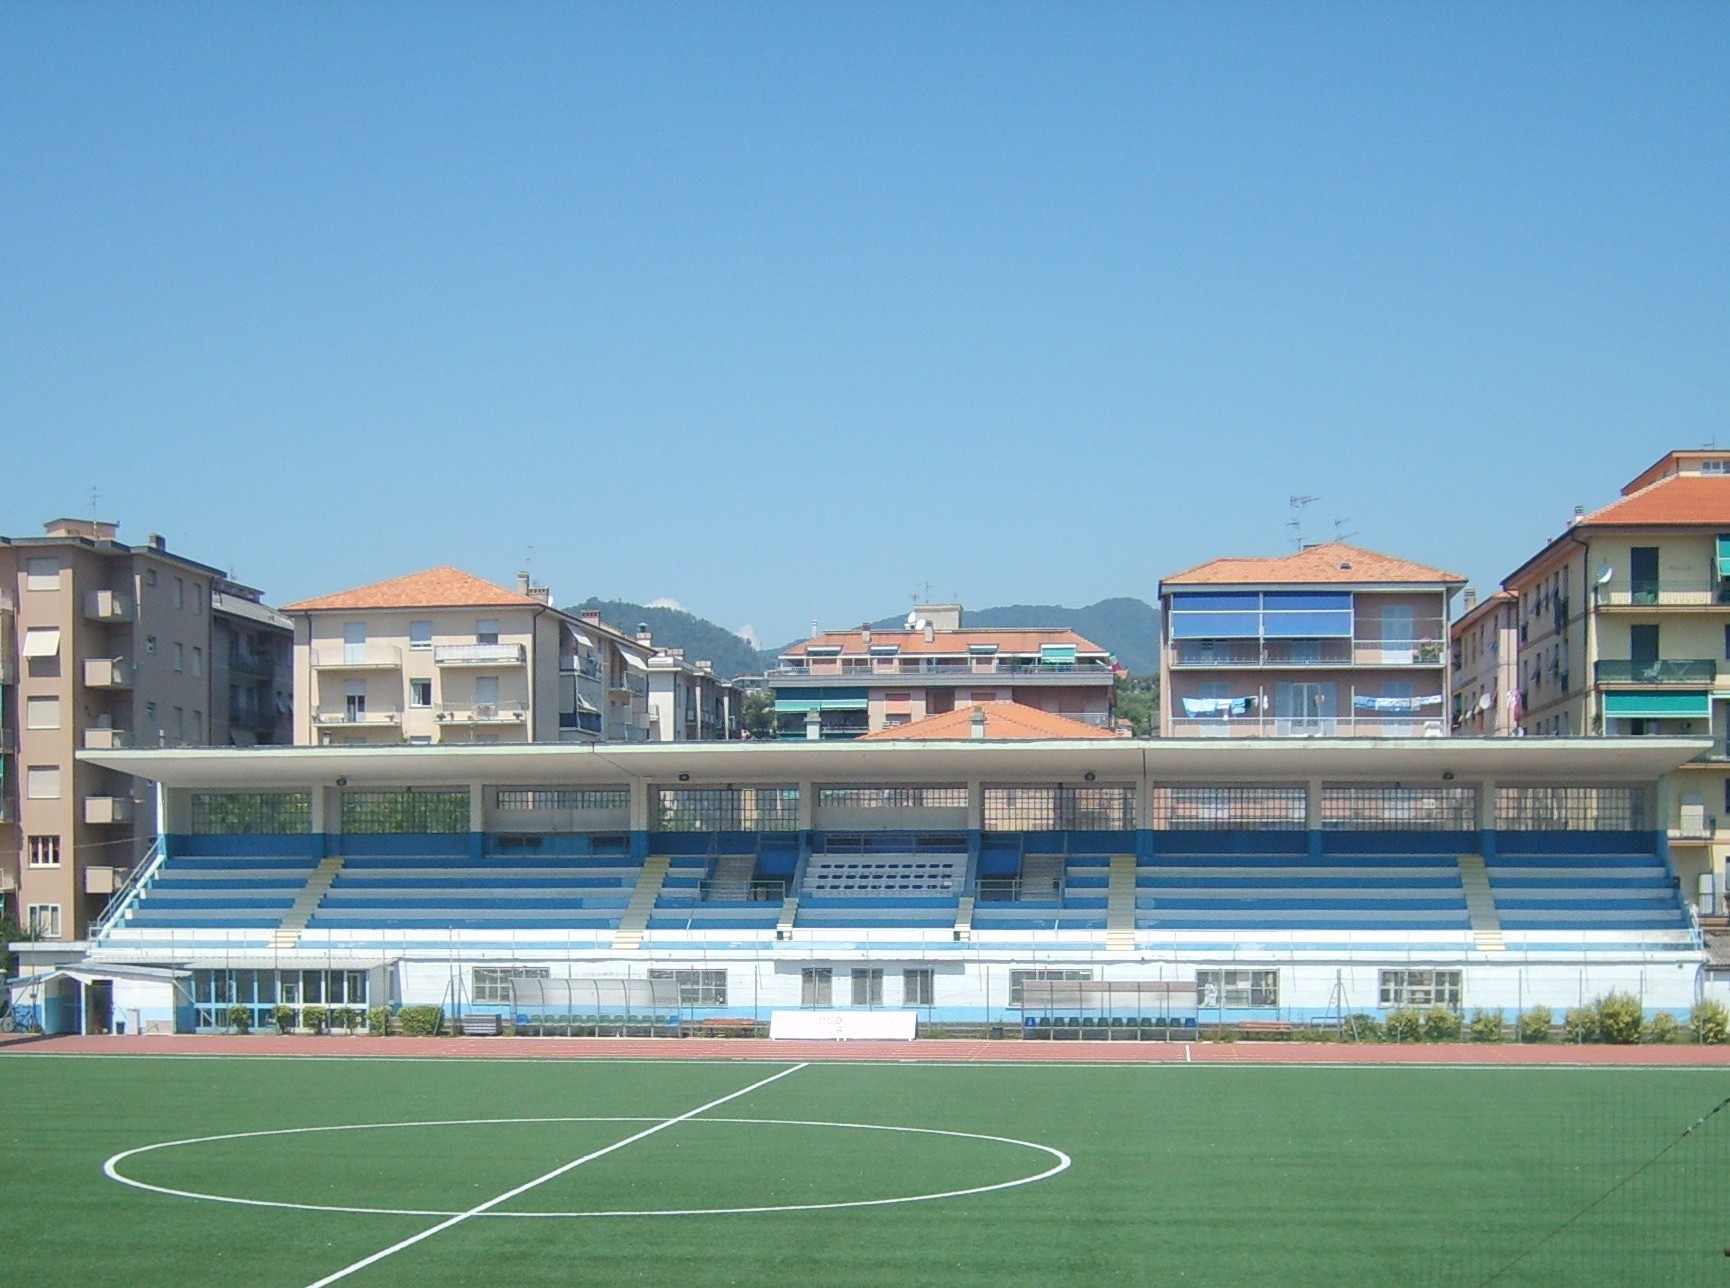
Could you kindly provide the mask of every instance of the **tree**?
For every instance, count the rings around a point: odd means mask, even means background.
[[[747,693],[744,701],[743,722],[748,737],[760,739],[773,739],[776,735],[775,700],[773,690],[755,689]]]
[[[1116,716],[1129,722],[1136,736],[1151,736],[1158,719],[1159,703],[1159,680],[1157,676],[1120,676],[1116,683]]]

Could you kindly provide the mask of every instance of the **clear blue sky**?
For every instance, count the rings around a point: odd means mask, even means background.
[[[98,512],[291,601],[447,562],[504,582],[528,559],[558,597],[666,598],[771,642],[904,609],[920,583],[977,606],[1154,595],[1159,576],[1217,555],[1284,551],[1288,496],[1310,494],[1305,537],[1334,534],[1493,583],[1562,527],[1573,504],[1599,505],[1668,447],[1730,441],[1730,4],[66,4],[8,0],[0,25],[0,531],[26,535],[55,514]]]

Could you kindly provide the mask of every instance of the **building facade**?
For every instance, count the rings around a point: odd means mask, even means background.
[[[1450,655],[1453,678],[1451,729],[1458,736],[1506,736],[1516,732],[1518,703],[1518,600],[1510,591],[1499,591],[1478,603],[1472,590],[1465,591],[1465,612],[1450,628]]]
[[[872,629],[823,632],[789,649],[765,680],[774,693],[778,735],[783,738],[852,738],[952,711],[959,705],[1008,701],[1104,728],[1112,727],[1117,667],[1109,651],[1067,629],[966,629],[960,605],[917,606],[903,630]]]
[[[0,836],[0,887],[23,928],[44,940],[79,941],[155,836],[154,799],[136,780],[79,760],[76,753],[142,747],[254,745],[284,740],[287,671],[267,671],[260,660],[243,684],[232,665],[239,640],[248,660],[281,658],[288,638],[286,624],[260,602],[259,591],[228,580],[217,568],[170,553],[157,535],[139,547],[121,543],[115,523],[60,518],[47,524],[42,537],[0,538],[0,725],[4,726]]]
[[[1455,574],[1333,541],[1278,558],[1220,558],[1164,579],[1161,584],[1162,688],[1161,733],[1167,737],[1384,737],[1439,736],[1447,732],[1451,672],[1447,654],[1448,601],[1465,580]]]

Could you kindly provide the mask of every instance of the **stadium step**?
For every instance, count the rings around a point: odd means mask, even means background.
[[[784,900],[782,910],[776,926],[775,937],[777,941],[791,940],[797,917],[798,897],[789,897]]]
[[[614,935],[613,946],[615,950],[635,950],[640,948],[649,919],[663,885],[670,863],[669,855],[651,855],[646,859],[630,900],[623,913]]]
[[[271,932],[271,948],[276,949],[291,949],[296,946],[302,933],[332,885],[344,862],[342,855],[328,856],[321,861],[278,926]]]
[[[954,939],[958,942],[971,940],[974,897],[969,895],[959,899],[954,928]]]
[[[751,898],[751,886],[755,876],[756,858],[754,854],[718,856],[709,879],[706,900],[712,902],[748,902]]]
[[[1109,951],[1129,951],[1135,948],[1136,880],[1136,857],[1132,854],[1118,854],[1111,857],[1106,926],[1106,946]]]
[[[1458,860],[1461,881],[1465,896],[1470,923],[1476,947],[1482,950],[1501,951],[1506,947],[1497,909],[1482,855],[1459,855]]]

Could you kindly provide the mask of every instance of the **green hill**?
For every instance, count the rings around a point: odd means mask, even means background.
[[[762,655],[743,638],[711,621],[681,610],[647,606],[624,601],[606,601],[591,597],[578,606],[561,610],[575,615],[580,609],[599,608],[605,624],[632,635],[639,624],[646,624],[658,646],[683,649],[687,661],[707,660],[712,663],[716,673],[725,678],[761,673],[765,665]]]
[[[1148,602],[1135,598],[1117,596],[1079,609],[1053,605],[1015,605],[963,611],[963,625],[971,628],[1066,627],[1110,651],[1121,664],[1137,675],[1158,675],[1159,626],[1158,613]],[[874,622],[874,628],[894,629],[904,625],[905,616]]]

